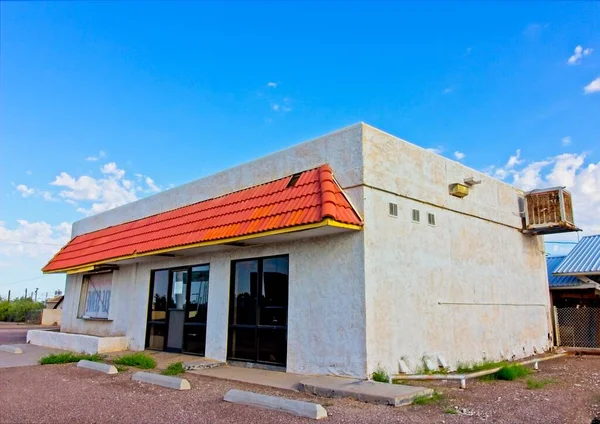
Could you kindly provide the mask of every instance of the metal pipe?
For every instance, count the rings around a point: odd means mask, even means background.
[[[391,376],[391,380],[460,380],[460,386],[462,389],[466,388],[466,380],[469,379],[476,378],[495,373],[501,370],[504,366],[484,370],[466,374],[422,374],[410,375],[398,374]],[[569,355],[569,352],[565,352],[545,357],[536,358],[519,362],[516,364],[525,365],[534,364],[534,369],[538,370],[539,368],[538,363],[541,362],[562,357]]]

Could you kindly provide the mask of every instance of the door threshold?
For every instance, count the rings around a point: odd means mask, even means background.
[[[227,364],[231,366],[246,368],[259,369],[271,371],[285,372],[287,371],[285,366],[280,366],[264,364],[251,362],[238,361],[232,360],[227,360]]]

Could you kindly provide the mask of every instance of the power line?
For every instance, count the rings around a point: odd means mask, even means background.
[[[62,245],[60,244],[45,243],[41,242],[28,241],[20,240],[16,240],[6,239],[0,238],[1,243],[2,242],[14,243],[33,244],[42,245],[55,246],[62,247]]]
[[[25,282],[34,281],[45,277],[45,275],[44,275],[33,278],[27,279],[12,282],[0,284],[0,286],[2,286],[14,284]]]

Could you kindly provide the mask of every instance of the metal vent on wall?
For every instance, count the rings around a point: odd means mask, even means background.
[[[390,202],[389,205],[389,215],[396,217],[398,216],[398,205],[395,203]]]
[[[412,212],[412,221],[415,222],[420,222],[420,211],[415,209],[413,209]]]
[[[432,213],[428,213],[428,224],[434,226],[435,226],[435,215]]]

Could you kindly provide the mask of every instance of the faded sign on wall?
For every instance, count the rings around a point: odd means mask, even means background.
[[[112,273],[104,273],[87,276],[87,293],[83,317],[87,318],[108,319],[112,285]]]

